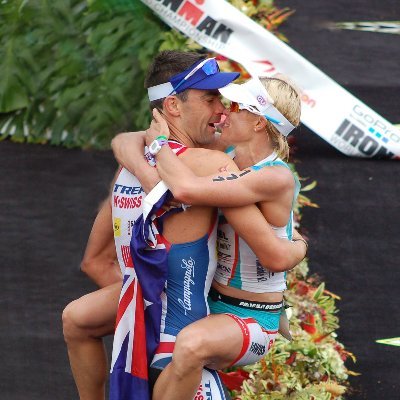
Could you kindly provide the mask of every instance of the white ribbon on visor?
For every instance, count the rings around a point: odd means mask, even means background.
[[[170,82],[165,83],[154,86],[148,88],[148,95],[150,102],[156,100],[164,98],[174,92],[174,88]]]
[[[258,114],[264,116],[268,121],[272,123],[275,128],[284,136],[288,136],[290,132],[296,128],[273,106],[274,101],[264,86],[261,82],[258,77],[253,76],[246,86],[246,87],[258,103],[253,105],[257,106]],[[255,113],[257,114],[257,110]]]

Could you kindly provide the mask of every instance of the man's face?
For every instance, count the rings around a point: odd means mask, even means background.
[[[214,125],[220,121],[225,108],[221,102],[219,92],[216,90],[204,90],[190,89],[188,92],[188,97],[186,101],[181,103],[181,119],[182,127],[191,139],[199,146],[209,144],[213,139],[216,129]]]

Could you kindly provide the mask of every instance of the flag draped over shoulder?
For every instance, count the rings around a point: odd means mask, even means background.
[[[135,223],[130,248],[131,254],[126,255],[130,258],[125,271],[118,309],[113,347],[110,384],[110,400],[148,400],[150,396],[148,382],[148,366],[151,361],[159,342],[162,307],[160,296],[166,282],[168,270],[167,259],[167,246],[156,226],[160,227],[159,218],[166,213],[161,207],[170,194],[166,185],[161,181],[145,198],[143,204],[143,214]]]

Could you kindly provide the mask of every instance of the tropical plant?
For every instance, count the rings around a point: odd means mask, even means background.
[[[1,40],[0,55],[0,131],[3,138],[10,136],[16,141],[22,141],[80,146],[107,147],[110,139],[116,132],[144,127],[148,121],[147,100],[143,86],[144,74],[153,56],[158,50],[165,34],[165,27],[141,2],[133,2],[126,8],[118,1],[119,7],[104,7],[105,2],[71,0],[45,1],[31,1],[14,0],[0,2],[0,36]]]

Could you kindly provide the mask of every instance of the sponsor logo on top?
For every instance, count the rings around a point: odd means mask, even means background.
[[[266,100],[262,95],[258,95],[257,98],[258,103],[262,106],[263,106],[267,105],[267,101]]]
[[[383,158],[394,158],[394,154],[387,148],[389,144],[400,144],[400,133],[379,117],[372,113],[361,105],[357,104],[352,109],[348,117],[343,120],[335,131],[331,139],[333,144],[343,151],[352,155],[360,154],[368,157]]]
[[[121,235],[121,218],[113,218],[113,223],[114,237],[120,237]]]
[[[142,0],[162,17],[194,39],[213,46],[217,48],[223,48],[228,41],[233,31],[224,24],[215,20],[202,9],[207,0]]]
[[[185,315],[187,315],[187,311],[192,309],[191,296],[193,294],[190,287],[195,285],[194,279],[195,275],[195,260],[191,257],[187,260],[182,258],[181,268],[185,269],[183,281],[183,300],[179,297],[178,300],[179,304],[183,307]]]

